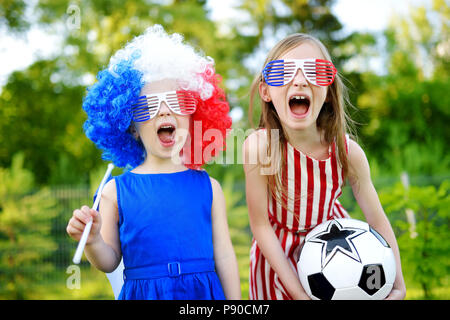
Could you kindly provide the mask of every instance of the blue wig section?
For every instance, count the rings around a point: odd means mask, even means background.
[[[112,72],[107,69],[100,71],[97,76],[97,82],[89,88],[86,96],[83,102],[83,109],[87,114],[88,118],[85,122],[83,126],[86,135],[99,149],[103,151],[102,159],[113,162],[115,166],[122,167],[129,167],[133,168],[142,163],[145,157],[145,150],[140,142],[136,140],[128,130],[132,121],[131,103],[137,98],[144,84],[142,80],[142,73],[133,68],[133,62],[139,55],[135,54],[128,60],[123,60],[116,64]]]

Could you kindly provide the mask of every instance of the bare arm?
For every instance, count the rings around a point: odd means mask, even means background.
[[[264,256],[277,274],[290,295],[295,299],[309,299],[300,282],[297,274],[291,267],[283,251],[280,243],[269,221],[267,213],[267,176],[261,174],[261,166],[257,163],[253,164],[248,159],[258,159],[258,154],[264,154],[265,142],[265,135],[260,132],[252,133],[243,144],[244,166],[244,170],[246,178],[246,196],[248,208],[250,225],[253,235]]]
[[[402,273],[400,255],[398,246],[395,235],[388,219],[381,205],[379,198],[371,180],[370,173],[370,168],[364,152],[358,144],[354,141],[350,139],[349,148],[349,180],[355,197],[366,218],[367,223],[369,224],[386,239],[394,253],[396,261],[396,278],[394,284],[393,289],[387,299],[404,299],[406,292],[405,284]]]
[[[73,215],[67,227],[67,233],[74,239],[79,241],[82,233],[87,222],[93,218],[93,223],[84,251],[85,254],[90,263],[98,269],[104,272],[111,272],[120,264],[121,254],[118,226],[118,211],[115,180],[111,180],[105,186],[101,195],[101,199],[99,208],[99,212],[90,208],[87,206],[74,210]]]
[[[241,299],[240,281],[237,261],[230,237],[228,228],[225,199],[220,184],[215,179],[211,178],[211,181],[213,193],[212,216],[213,243],[214,251],[214,258],[218,275],[225,293],[225,297],[229,300],[237,300]]]

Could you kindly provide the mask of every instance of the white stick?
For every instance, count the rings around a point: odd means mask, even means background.
[[[86,225],[78,245],[73,259],[73,263],[78,264],[80,263],[83,252],[92,226],[93,221],[91,219]],[[97,210],[98,210],[98,206],[100,201],[102,190],[105,184],[107,179],[111,173],[111,172],[114,167],[114,165],[110,163],[104,176],[99,187],[96,198],[93,205],[92,209]]]

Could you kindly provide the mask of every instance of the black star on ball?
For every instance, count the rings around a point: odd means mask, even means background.
[[[357,231],[350,230],[340,229],[334,224],[332,224],[330,229],[328,233],[322,235],[317,237],[317,238],[322,240],[326,242],[326,252],[328,256],[336,246],[338,246],[346,250],[352,251],[347,237],[355,233]]]
[[[315,242],[322,243],[322,267],[323,269],[331,259],[338,251],[359,262],[361,261],[358,253],[352,241],[355,237],[367,231],[363,229],[343,227],[338,222],[333,220],[329,225],[327,229],[314,237],[309,241]]]

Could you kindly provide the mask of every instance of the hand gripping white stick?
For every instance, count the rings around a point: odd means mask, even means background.
[[[86,225],[82,235],[79,242],[73,259],[73,263],[78,264],[80,263],[81,259],[87,239],[91,229],[93,221],[91,219]],[[110,163],[104,176],[99,187],[96,198],[93,205],[92,209],[97,210],[98,210],[98,206],[100,201],[102,190],[106,182],[106,181],[114,167],[114,165]]]

